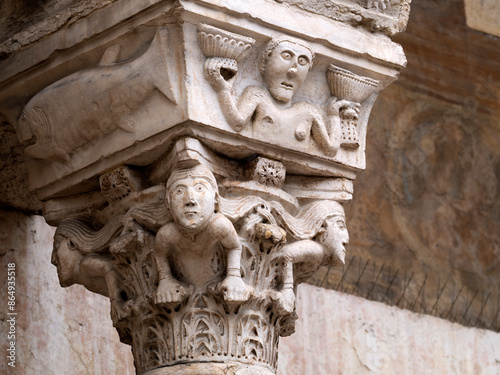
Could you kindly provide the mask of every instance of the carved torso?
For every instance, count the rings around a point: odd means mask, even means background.
[[[246,88],[244,95],[250,95],[258,102],[255,113],[252,119],[252,128],[253,136],[258,135],[264,135],[269,138],[280,139],[283,143],[296,142],[300,142],[305,145],[310,141],[311,135],[311,128],[313,121],[323,121],[321,115],[315,105],[307,102],[297,102],[287,106],[283,105],[272,98],[268,91],[254,86]],[[295,133],[300,133],[299,137]]]
[[[156,241],[157,241],[170,248],[171,261],[175,266],[172,271],[177,279],[183,282],[194,285],[198,288],[203,288],[208,284],[222,280],[224,275],[225,263],[225,254],[221,245],[228,236],[228,229],[231,228],[228,224],[229,220],[220,214],[214,214],[207,226],[197,233],[182,232],[174,222],[170,222],[159,230]]]

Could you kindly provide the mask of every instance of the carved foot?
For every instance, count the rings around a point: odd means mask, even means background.
[[[138,239],[138,235],[137,230],[133,232],[128,232],[120,236],[113,241],[110,245],[110,253],[115,254],[123,255],[129,253],[135,252],[137,247]]]

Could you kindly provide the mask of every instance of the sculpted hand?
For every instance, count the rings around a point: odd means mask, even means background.
[[[221,284],[219,288],[223,293],[224,300],[228,302],[245,302],[248,298],[248,294],[246,286],[241,277],[235,276],[227,276]]]
[[[174,303],[182,303],[187,296],[187,293],[184,287],[178,282],[174,279],[165,278],[165,279],[160,280],[156,293],[154,297],[154,303],[158,305]]]
[[[230,90],[232,85],[233,77],[227,81],[222,74],[222,69],[224,69],[224,60],[217,58],[208,58],[205,62],[204,66],[205,70],[205,74],[207,79],[217,92],[225,90]]]
[[[293,289],[289,288],[286,288],[281,291],[279,296],[278,299],[279,307],[285,311],[285,312],[290,313],[294,311],[295,305],[295,295]]]
[[[392,4],[391,0],[369,0],[367,5],[369,9],[370,8],[375,8],[384,10],[392,6]]]
[[[359,114],[360,106],[361,104],[345,100],[338,100],[334,96],[327,105],[327,116],[335,116],[339,117],[342,109],[343,111],[343,117],[348,117],[357,118]]]

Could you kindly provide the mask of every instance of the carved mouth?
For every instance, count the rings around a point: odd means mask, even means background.
[[[283,82],[282,81],[281,86],[284,88],[288,90],[293,90],[293,84],[288,82]]]

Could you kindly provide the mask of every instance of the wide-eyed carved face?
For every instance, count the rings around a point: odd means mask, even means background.
[[[327,249],[329,254],[332,255],[334,263],[338,263],[345,264],[346,250],[345,246],[349,243],[349,236],[344,216],[333,216],[326,219],[325,224],[326,230],[324,234],[322,240],[323,244]]]
[[[184,228],[190,230],[195,230],[203,227],[209,221],[213,214],[215,209],[216,193],[213,187],[206,179],[200,178],[185,178],[176,181],[169,190],[169,206],[175,222]]]
[[[307,74],[310,69],[312,61],[312,55],[310,50],[304,46],[288,41],[284,41],[276,46],[268,58],[265,66],[264,79],[270,93],[275,99],[284,102],[289,102],[306,78]]]
[[[82,254],[74,248],[69,239],[65,238],[60,238],[54,242],[54,246],[51,259],[51,263],[57,267],[57,271],[60,284],[63,287],[67,287],[73,285],[75,282],[75,270],[82,257]]]

